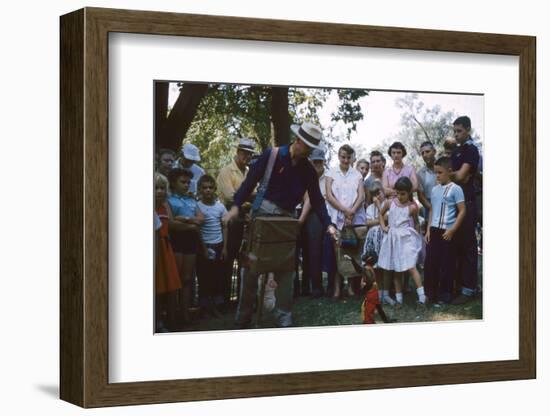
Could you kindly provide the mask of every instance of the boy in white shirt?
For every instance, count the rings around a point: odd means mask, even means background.
[[[466,212],[463,190],[460,186],[451,181],[452,163],[450,158],[445,156],[438,159],[434,165],[437,183],[432,190],[431,197],[431,207],[426,235],[426,257],[424,269],[424,285],[427,297],[432,302],[436,301],[441,304],[449,303],[452,298],[452,288],[456,267],[457,248],[453,237],[463,222]]]
[[[201,199],[196,206],[204,216],[204,222],[201,227],[201,234],[204,247],[203,252],[199,253],[197,265],[197,274],[199,282],[199,305],[214,317],[220,318],[221,314],[217,308],[223,304],[225,289],[224,271],[227,254],[225,230],[222,224],[222,218],[227,212],[225,206],[216,200],[216,182],[214,178],[208,175],[203,175],[198,182],[198,191]]]

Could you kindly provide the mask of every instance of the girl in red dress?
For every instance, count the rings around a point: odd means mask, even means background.
[[[175,329],[176,291],[181,288],[181,283],[172,247],[169,240],[168,231],[168,224],[171,219],[171,211],[166,201],[168,190],[168,179],[162,175],[157,173],[155,176],[155,213],[160,220],[161,225],[160,228],[155,230],[155,277],[156,299],[155,312],[156,310],[156,332],[166,332],[167,330],[162,319],[166,316],[166,323],[169,329]]]

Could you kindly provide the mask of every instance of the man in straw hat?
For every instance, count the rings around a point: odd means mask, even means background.
[[[255,141],[246,137],[240,139],[238,145],[236,154],[232,161],[221,169],[217,178],[217,185],[219,197],[221,201],[226,207],[228,209],[230,209],[233,203],[234,195],[244,180],[248,170],[248,166],[255,151]]]
[[[221,201],[226,207],[229,210],[233,204],[234,195],[244,180],[248,172],[248,166],[255,151],[256,144],[254,140],[243,136],[239,141],[235,157],[231,162],[220,170],[217,179],[217,183],[218,195]],[[228,223],[227,236],[227,268],[224,279],[224,304],[229,304],[231,293],[231,284],[233,272],[233,266],[242,242],[244,227],[244,222],[243,218],[244,214],[241,209],[240,215],[236,218]]]
[[[336,239],[337,233],[336,227],[332,224],[326,208],[325,202],[320,191],[317,173],[308,160],[309,156],[314,149],[321,147],[322,133],[320,127],[306,121],[300,126],[292,126],[292,130],[296,138],[292,144],[279,147],[269,180],[262,200],[255,200],[260,203],[255,215],[261,216],[268,215],[294,217],[296,207],[302,200],[306,191],[308,192],[312,208],[320,219],[323,229]],[[257,184],[263,179],[271,153],[271,149],[267,149],[251,167],[249,173],[234,196],[233,205],[223,219],[224,224],[238,216],[239,209],[253,191]],[[287,327],[292,325],[292,316],[291,312],[293,272],[275,273],[275,278],[278,284],[276,294],[277,302],[274,310],[275,324],[280,327]],[[244,272],[241,284],[241,294],[236,316],[236,328],[245,328],[250,327],[257,287],[257,276]]]

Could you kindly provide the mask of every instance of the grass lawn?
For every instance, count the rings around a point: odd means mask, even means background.
[[[335,302],[328,298],[313,299],[309,297],[301,297],[295,298],[293,309],[294,327],[336,326],[341,325],[357,325],[362,323],[360,311],[362,299],[357,296],[343,299]],[[404,297],[404,304],[400,307],[384,306],[384,310],[390,319],[395,319],[399,323],[467,320],[482,319],[482,303],[479,297],[466,304],[458,306],[447,305],[443,306],[430,305],[426,307],[417,305],[414,293],[407,293]],[[209,316],[198,318],[184,330],[188,331],[229,330],[233,328],[235,305],[224,313],[222,318],[214,318]],[[270,328],[274,326],[269,313],[264,313],[260,328]],[[377,323],[383,323],[377,313],[376,318]]]
[[[343,299],[337,302],[333,302],[326,298],[314,300],[299,298],[295,304],[294,308],[295,326],[303,326],[350,325],[361,324],[360,308],[362,299],[356,297]],[[482,301],[478,298],[467,304],[458,306],[447,305],[443,306],[432,305],[427,307],[416,304],[415,294],[409,293],[404,296],[404,306],[394,307],[384,304],[384,310],[389,319],[394,319],[398,322],[423,322],[482,319]],[[376,315],[376,323],[383,323],[381,319]]]
[[[305,327],[351,325],[362,325],[361,314],[361,306],[362,298],[358,296],[352,297],[347,297],[335,302],[325,297],[315,299],[303,296],[295,298],[293,308],[294,327]],[[403,323],[415,323],[441,321],[475,320],[482,319],[482,300],[479,295],[466,304],[457,306],[449,305],[440,306],[436,305],[421,306],[416,304],[416,295],[414,291],[404,294],[404,304],[399,307],[384,305],[384,310],[389,319],[397,321],[388,325]],[[194,321],[182,330],[187,331],[198,331],[229,330],[233,329],[236,305],[235,303],[223,313],[222,319],[208,316],[199,317],[197,313]],[[270,313],[263,313],[262,319],[259,328],[274,328]],[[479,283],[482,283],[482,259],[480,255],[478,265]],[[383,324],[381,318],[376,314],[376,322]],[[323,287],[327,285],[325,272]]]

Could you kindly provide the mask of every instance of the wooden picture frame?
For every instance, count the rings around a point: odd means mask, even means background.
[[[61,106],[61,213],[60,374],[61,378],[60,395],[63,400],[85,407],[91,407],[342,391],[536,378],[536,256],[536,95],[535,91],[536,59],[536,42],[535,37],[289,21],[91,8],[85,8],[63,16],[60,20]],[[108,371],[108,47],[108,32],[286,42],[506,55],[519,56],[519,132],[520,190],[521,199],[519,225],[519,359],[515,360],[330,371],[127,383],[109,383]]]

